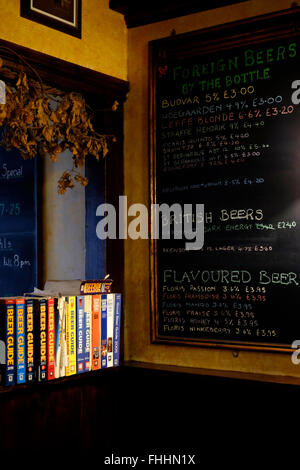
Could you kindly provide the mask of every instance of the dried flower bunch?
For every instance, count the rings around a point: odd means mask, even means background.
[[[85,100],[80,94],[73,92],[54,97],[45,91],[42,81],[28,80],[26,73],[21,71],[14,86],[6,86],[6,104],[0,104],[0,124],[4,130],[0,144],[7,149],[18,148],[24,159],[33,158],[37,155],[49,155],[52,161],[56,161],[61,153],[69,149],[73,156],[73,169],[64,172],[58,182],[58,192],[63,195],[67,188],[72,188],[76,182],[84,186],[88,183],[87,179],[78,172],[77,168],[83,166],[86,156],[91,155],[98,159],[107,155],[110,142],[115,140],[114,136],[98,134],[93,128]],[[116,110],[118,103],[114,102],[112,109]]]

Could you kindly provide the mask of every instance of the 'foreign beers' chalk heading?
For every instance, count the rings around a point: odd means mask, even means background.
[[[170,68],[169,75],[173,81],[182,84],[181,89],[182,93],[186,95],[193,92],[195,84],[203,91],[242,84],[252,83],[259,80],[267,80],[271,78],[271,66],[277,63],[282,63],[296,57],[297,53],[297,45],[294,41],[286,45],[280,45],[276,47],[269,47],[258,50],[247,48],[242,54],[214,60],[204,63],[197,63],[180,65],[176,65]],[[215,76],[218,74],[222,75],[225,73],[231,73],[231,75],[219,76]],[[251,70],[250,67],[256,67]]]

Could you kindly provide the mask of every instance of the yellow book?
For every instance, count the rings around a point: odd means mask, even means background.
[[[66,377],[71,375],[76,374],[77,368],[76,345],[76,296],[69,296],[65,298],[67,302],[66,315],[66,334],[67,352],[67,356]]]

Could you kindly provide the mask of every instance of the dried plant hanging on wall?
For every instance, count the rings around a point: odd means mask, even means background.
[[[48,155],[54,163],[65,150],[69,150],[73,157],[73,168],[64,172],[58,182],[58,192],[63,195],[67,188],[72,188],[76,182],[84,186],[88,183],[87,179],[79,173],[78,168],[83,166],[86,157],[90,155],[98,159],[107,155],[110,143],[116,140],[113,135],[99,134],[94,130],[85,100],[80,94],[73,92],[55,96],[48,91],[36,71],[30,67],[36,76],[38,80],[29,80],[24,70],[18,73],[16,83],[10,86],[6,84],[6,104],[0,104],[0,126],[2,126],[2,135],[0,139],[0,145],[8,149],[15,148],[19,149],[23,159],[33,158],[37,155]],[[111,110],[116,110],[118,103],[114,102]],[[0,73],[3,62],[0,58]]]

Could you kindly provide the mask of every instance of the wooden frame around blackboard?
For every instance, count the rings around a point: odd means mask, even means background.
[[[149,149],[150,171],[150,203],[155,204],[159,203],[157,196],[157,117],[156,100],[157,88],[156,77],[165,73],[164,68],[167,61],[197,57],[203,54],[229,50],[236,47],[245,46],[249,44],[259,44],[267,41],[281,38],[285,39],[300,35],[300,8],[291,8],[290,10],[286,10],[275,13],[202,30],[173,36],[149,42]],[[159,240],[150,239],[150,287],[151,309],[150,321],[151,325],[151,343],[157,343],[209,347],[291,353],[292,349],[291,344],[283,342],[268,342],[248,340],[234,340],[202,338],[179,337],[174,335],[165,336],[160,334],[158,326],[160,317],[158,297],[158,281],[159,265],[158,254]],[[295,339],[300,333],[295,332]]]

